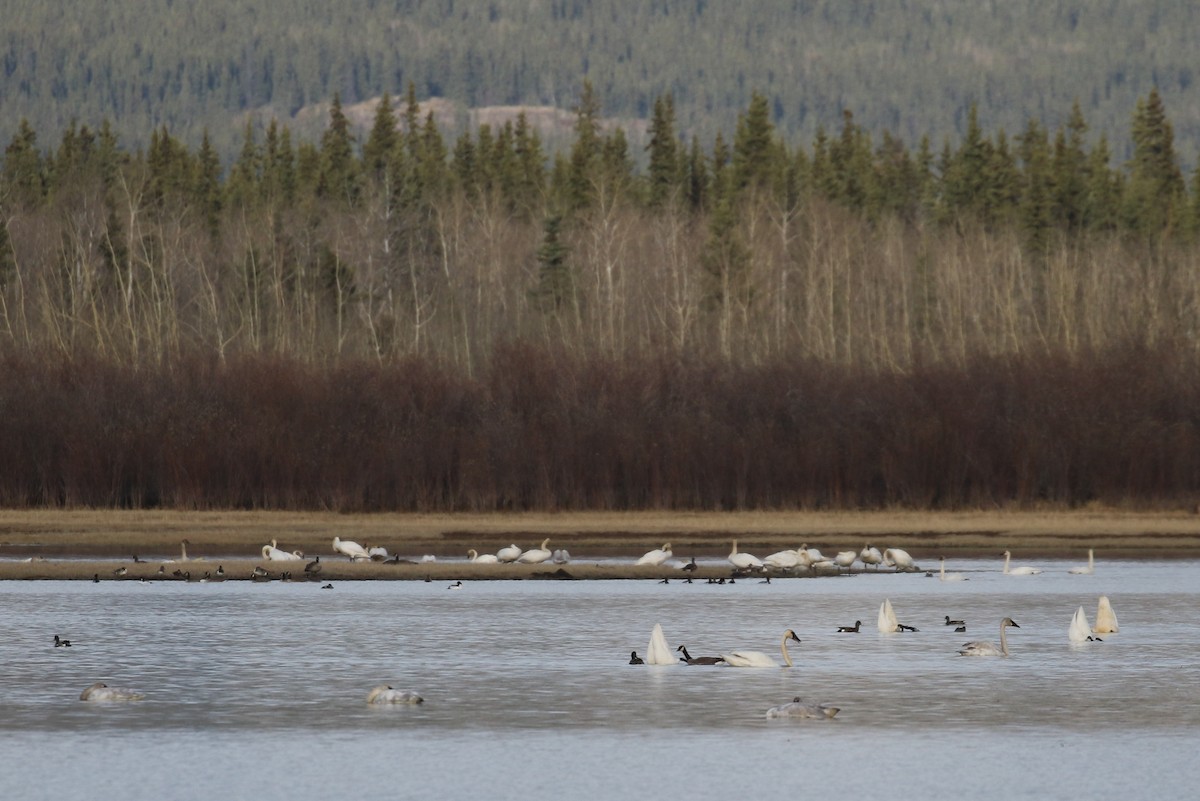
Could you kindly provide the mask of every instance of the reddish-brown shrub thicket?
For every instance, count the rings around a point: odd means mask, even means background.
[[[1200,369],[1188,349],[1132,347],[1086,357],[978,357],[959,367],[939,364],[886,373],[811,361],[780,361],[749,365],[666,356],[611,359],[520,343],[497,346],[487,365],[473,374],[427,360],[320,367],[283,357],[181,358],[168,364],[131,366],[101,359],[45,362],[26,354],[0,359],[0,503],[9,506],[55,506],[375,510],[926,508],[958,508],[1016,504],[1192,504],[1200,494]]]

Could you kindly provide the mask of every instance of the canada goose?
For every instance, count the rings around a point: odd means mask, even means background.
[[[737,540],[732,540],[732,547],[727,559],[735,568],[744,569],[761,569],[763,566],[763,562],[751,554],[744,552],[738,552],[737,547]]]
[[[226,575],[222,565],[219,564],[215,574],[219,579],[224,579]]]
[[[99,583],[100,581],[98,574],[97,572],[93,577],[93,583]]]
[[[137,554],[133,554],[132,559],[132,561],[136,564],[144,562],[141,560]]]
[[[733,667],[780,667],[779,663],[774,660],[770,655],[759,651],[744,651],[740,650],[721,655],[725,662]],[[792,629],[787,629],[781,639],[781,652],[785,663],[788,668],[793,666],[787,646],[788,640],[801,641]]]
[[[1043,572],[1041,569],[1027,566],[1021,566],[1010,569],[1011,552],[1006,550],[1003,554],[1005,561],[1003,571],[1004,575],[1037,575]]]
[[[945,624],[943,625],[950,626],[965,625],[965,621],[958,619],[951,619],[947,614],[945,617]]]
[[[967,626],[964,624],[955,628],[954,631],[956,633],[965,633],[967,630]]]
[[[339,536],[334,536],[332,544],[334,552],[343,554],[352,560],[366,560],[370,558],[368,553],[365,548],[356,542],[347,540],[341,540]]]
[[[1000,645],[999,649],[991,641],[973,641],[964,644],[958,653],[963,656],[1009,656],[1009,651],[1007,646],[1006,633],[1006,627],[1020,627],[1011,618],[1005,617],[1000,624]]]
[[[664,544],[661,548],[657,548],[647,552],[636,561],[634,565],[643,565],[658,566],[673,556],[670,542]]]
[[[145,696],[138,692],[128,689],[111,687],[101,682],[97,682],[84,689],[80,696],[80,700],[87,701],[121,701],[142,700]]]
[[[59,635],[55,634],[54,637],[54,647],[71,647],[72,643],[69,639],[60,639]]]
[[[478,554],[475,549],[470,549],[468,552],[468,560],[473,563],[488,564],[494,564],[500,562],[497,556],[493,554]]]
[[[552,556],[552,552],[547,546],[550,540],[546,537],[539,548],[531,549],[521,554],[516,560],[518,563],[527,564],[538,564],[549,560]]]
[[[630,659],[628,664],[633,665],[643,665],[645,661],[637,655],[636,651],[632,651]]]
[[[322,568],[320,562],[320,557],[316,556],[313,561],[307,563],[304,568],[304,572],[310,576],[314,576],[320,572]]]
[[[883,556],[879,550],[868,543],[864,547],[858,556],[865,566],[872,565],[878,570],[883,561]]]
[[[724,660],[720,657],[705,656],[692,658],[685,646],[681,644],[675,651],[682,653],[681,661],[689,665],[712,665],[723,664]]]
[[[853,626],[838,626],[837,633],[860,633],[861,621],[857,619]]]
[[[1074,567],[1068,570],[1068,574],[1081,575],[1090,575],[1094,574],[1094,549],[1088,549],[1088,564],[1085,566],[1080,566]]]
[[[418,693],[408,690],[403,691],[394,689],[388,685],[378,685],[369,692],[367,699],[367,704],[421,704],[424,700]]]
[[[802,702],[800,696],[795,696],[792,702],[769,708],[766,713],[768,719],[783,718],[827,720],[834,718],[841,708],[825,704],[806,704]]]
[[[688,564],[684,565],[682,569],[686,571],[693,572],[697,570],[698,566],[696,563],[695,557],[693,556]]]
[[[252,571],[252,576],[258,578],[266,577],[270,574],[265,568],[256,565]]]

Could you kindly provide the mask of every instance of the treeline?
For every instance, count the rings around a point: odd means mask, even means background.
[[[73,0],[68,20],[57,5],[39,0],[0,0],[0,141],[10,140],[21,117],[55,141],[72,120],[110,119],[124,142],[146,150],[151,130],[163,124],[194,149],[206,127],[222,160],[235,154],[241,123],[248,113],[274,115],[305,137],[315,136],[322,120],[309,114],[337,93],[351,105],[415,84],[421,97],[443,97],[463,110],[502,105],[565,106],[586,76],[604,95],[611,114],[624,119],[647,119],[657,96],[674,95],[682,129],[710,142],[718,130],[728,131],[756,88],[770,99],[773,121],[791,144],[809,140],[847,107],[875,137],[888,130],[912,144],[927,132],[936,144],[965,134],[967,108],[975,103],[986,128],[1018,131],[1029,115],[1053,129],[1076,98],[1096,131],[1106,133],[1119,161],[1128,158],[1127,115],[1136,100],[1156,86],[1176,112],[1183,158],[1190,164],[1200,150],[1200,107],[1191,101],[1197,80],[1194,32],[1200,28],[1200,6],[1169,0],[1118,0],[1100,5],[1074,0],[980,3],[973,0],[908,0],[904,3],[831,0],[756,0],[747,4],[666,0],[632,3],[627,0],[383,0],[342,5],[296,0],[250,3],[233,0]]]
[[[1192,508],[1200,492],[1200,376],[1194,355],[1167,348],[1116,351],[1088,362],[1042,357],[979,358],[964,368],[924,365],[904,374],[871,374],[848,367],[798,360],[759,366],[653,357],[611,360],[527,345],[501,346],[476,377],[417,358],[380,367],[358,364],[325,369],[268,356],[188,359],[170,369],[140,369],[92,359],[72,364],[0,357],[0,505],[49,506],[372,510],[690,509],[946,508],[1084,504]]]
[[[1196,340],[1200,299],[1200,190],[1180,169],[1162,99],[1153,91],[1132,110],[1133,160],[1114,169],[1103,136],[1092,142],[1078,107],[1055,132],[1031,121],[1019,135],[985,134],[973,116],[965,138],[934,153],[926,139],[913,151],[887,134],[876,141],[846,113],[840,130],[817,136],[810,148],[789,148],[774,129],[765,97],[756,93],[731,134],[704,145],[678,137],[670,95],[655,101],[645,170],[637,169],[623,130],[602,128],[600,98],[585,83],[571,147],[550,158],[524,119],[445,141],[431,113],[422,117],[413,89],[398,110],[385,95],[366,141],[357,142],[337,101],[320,142],[295,141],[286,125],[246,130],[240,156],[225,176],[206,141],[194,153],[162,128],[153,133],[148,151],[127,153],[109,128],[70,127],[55,147],[44,151],[27,124],[5,148],[0,195],[0,348],[75,357],[85,353],[124,362],[164,361],[193,352],[273,353],[317,364],[351,358],[386,362],[417,355],[475,370],[498,343],[524,338],[584,353],[696,353],[752,362],[798,357],[886,370],[907,369],[919,360],[961,364],[974,355],[1033,352],[1083,354],[1134,343]]]

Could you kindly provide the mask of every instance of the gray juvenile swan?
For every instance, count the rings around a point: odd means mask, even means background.
[[[111,687],[102,682],[97,682],[84,689],[80,696],[80,700],[87,701],[128,701],[141,700],[146,697],[141,693],[130,689]]]
[[[796,695],[792,702],[769,708],[765,714],[768,719],[782,718],[828,720],[833,719],[841,708],[826,704],[804,704],[800,697]]]
[[[408,690],[397,690],[388,685],[378,685],[369,692],[367,699],[367,704],[421,704],[424,700],[418,693]]]
[[[964,644],[958,653],[963,656],[1009,656],[1006,637],[1006,627],[1020,628],[1010,617],[1005,617],[1000,624],[1000,645],[999,649],[991,641],[973,641]]]

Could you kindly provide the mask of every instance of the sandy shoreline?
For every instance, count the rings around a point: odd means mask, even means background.
[[[1144,558],[1200,558],[1200,515],[1184,512],[1071,511],[802,513],[798,512],[706,513],[546,513],[462,515],[339,515],[330,513],[0,510],[0,579],[109,579],[123,565],[129,577],[152,577],[164,561],[180,559],[180,542],[187,538],[189,557],[201,557],[199,575],[221,563],[233,578],[247,578],[255,563],[267,565],[274,574],[296,567],[296,563],[266,563],[259,559],[262,546],[274,539],[282,549],[322,557],[323,576],[343,580],[370,579],[447,580],[489,578],[533,578],[552,573],[557,566],[488,566],[463,563],[468,548],[487,554],[513,542],[527,550],[550,538],[549,547],[569,549],[575,563],[565,566],[573,578],[655,578],[680,574],[678,570],[633,567],[635,557],[670,540],[676,559],[723,557],[736,537],[740,549],[761,555],[806,544],[830,552],[861,549],[864,544],[908,549],[921,565],[936,566],[938,557],[994,557],[1007,548],[1019,557],[1086,558],[1086,549],[1095,548],[1099,557]],[[386,547],[390,553],[418,562],[427,553],[445,561],[422,564],[352,564],[332,552],[333,536]],[[588,564],[589,559],[629,557],[629,563]],[[725,568],[711,568],[699,575],[726,575]],[[134,553],[146,564],[133,563]]]

